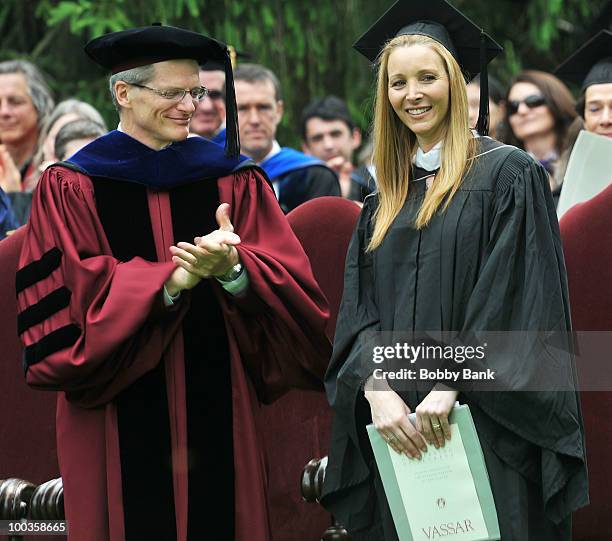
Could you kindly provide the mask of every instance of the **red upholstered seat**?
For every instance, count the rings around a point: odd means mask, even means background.
[[[56,394],[52,392],[44,392],[30,389],[26,384],[22,367],[22,349],[17,333],[15,281],[15,274],[25,229],[21,227],[11,236],[0,242],[0,312],[2,319],[0,330],[0,478],[17,477],[38,484],[59,476],[59,471],[56,454],[55,433],[55,418]]]
[[[576,206],[566,213],[560,223],[568,277],[573,326],[576,331],[612,331],[612,185],[593,199]],[[612,539],[612,501],[610,494],[612,484],[612,395],[611,391],[581,391],[581,398],[585,428],[591,504],[574,514],[574,541],[608,541]],[[612,353],[608,352],[609,368],[612,372]],[[578,361],[578,373],[580,378],[581,365]]]
[[[319,506],[302,502],[299,490],[299,482],[304,465],[313,458],[327,456],[331,427],[331,410],[323,392],[292,391],[273,404],[262,407],[260,421],[264,440],[269,481],[270,517],[274,541],[318,540],[323,532],[330,524],[330,516]],[[329,301],[331,312],[327,333],[332,340],[343,288],[344,263],[348,246],[360,209],[355,203],[338,197],[324,197],[311,200],[299,206],[288,215],[288,219],[310,260],[315,277]]]

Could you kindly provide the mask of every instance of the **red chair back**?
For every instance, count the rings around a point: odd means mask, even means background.
[[[329,303],[331,314],[327,329],[329,339],[333,340],[337,317],[343,291],[344,269],[347,249],[361,209],[355,202],[337,197],[321,197],[307,202],[294,209],[287,217],[290,224],[309,258],[316,279],[327,298]]]
[[[22,347],[17,334],[17,309],[15,289],[15,275],[25,231],[23,226],[9,237],[0,242],[0,314],[2,321],[0,328],[0,342],[2,349],[0,353],[0,479],[16,477],[38,484],[59,476],[59,471],[56,452],[55,423],[56,393],[32,390],[26,384],[22,366]]]
[[[587,202],[575,206],[563,216],[560,224],[567,270],[573,326],[575,331],[608,331],[612,336],[612,283],[610,279],[612,268],[612,185],[606,190]],[[573,540],[578,541],[607,541],[612,539],[612,523],[609,519],[612,512],[612,502],[608,496],[612,485],[612,469],[609,464],[612,457],[612,390],[606,391],[581,391],[581,402],[585,428],[590,494],[590,505],[575,513],[573,519]],[[586,368],[579,363],[591,360],[579,357],[577,367],[579,378]],[[579,352],[581,339],[586,337],[579,332]],[[612,370],[612,362],[607,369]],[[609,357],[609,350],[604,353]]]
[[[270,517],[273,541],[317,540],[330,524],[330,515],[320,506],[303,502],[300,495],[300,479],[303,468],[312,458],[327,456],[330,437],[332,414],[324,393],[293,390],[273,404],[262,407],[259,420],[264,441],[269,484]],[[337,197],[321,197],[304,203],[288,214],[287,218],[310,260],[314,275],[329,302],[331,315],[327,330],[328,336],[332,341],[343,288],[344,265],[349,242],[360,210],[356,203]]]

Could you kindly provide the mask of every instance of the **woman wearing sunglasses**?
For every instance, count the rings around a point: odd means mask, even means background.
[[[512,80],[506,99],[506,112],[504,126],[500,139],[525,150],[543,165],[551,176],[551,189],[556,190],[557,182],[555,177],[557,161],[565,148],[568,129],[576,117],[575,102],[568,88],[557,78],[549,73],[533,70],[529,70],[521,73]]]

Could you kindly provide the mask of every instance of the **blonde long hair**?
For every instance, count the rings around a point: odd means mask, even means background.
[[[402,123],[391,106],[388,96],[388,61],[390,54],[396,47],[418,45],[430,46],[440,57],[445,67],[450,87],[449,106],[443,136],[444,141],[441,158],[441,167],[419,210],[415,224],[418,229],[425,227],[443,203],[445,210],[458,189],[476,153],[476,145],[469,128],[467,98],[464,77],[458,64],[448,50],[435,40],[423,35],[403,35],[395,38],[388,43],[380,54],[373,129],[374,148],[373,160],[376,170],[379,203],[374,215],[374,229],[367,250],[372,251],[381,244],[391,224],[399,213],[407,197],[413,157],[418,146],[415,134]]]

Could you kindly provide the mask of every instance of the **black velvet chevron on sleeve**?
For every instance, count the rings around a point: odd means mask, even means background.
[[[47,252],[38,260],[32,262],[17,271],[16,276],[16,293],[18,294],[34,284],[46,278],[55,270],[59,267],[63,253],[56,247]]]
[[[24,373],[31,366],[39,362],[46,357],[62,349],[72,346],[77,340],[81,334],[81,328],[74,324],[69,324],[50,333],[37,342],[26,347],[23,354],[23,363]]]
[[[71,296],[71,291],[64,286],[55,290],[35,304],[27,308],[18,314],[18,333],[20,335],[33,326],[47,319],[56,313],[65,308],[69,305]]]

